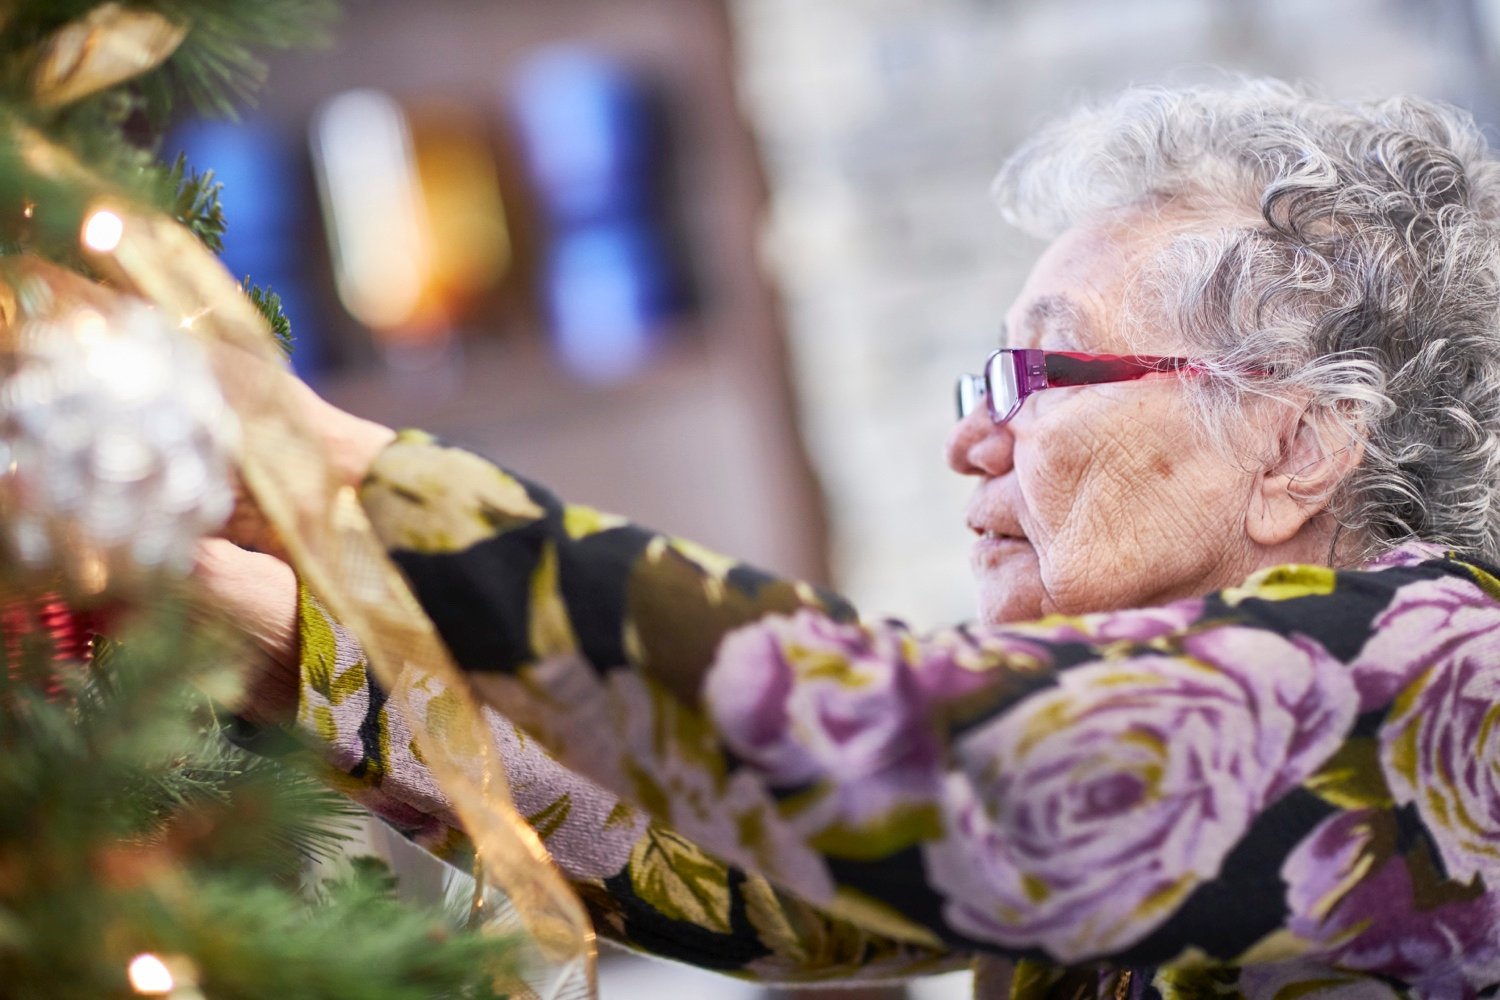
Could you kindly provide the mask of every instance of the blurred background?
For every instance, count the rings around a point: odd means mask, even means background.
[[[1500,115],[1500,0],[423,0],[351,1],[333,49],[280,61],[258,113],[236,126],[184,121],[169,141],[225,182],[226,263],[282,294],[298,341],[296,365],[324,394],[353,411],[396,425],[423,426],[552,486],[567,498],[610,509],[786,573],[834,584],[866,611],[933,625],[971,616],[962,509],[968,488],[941,461],[955,374],[978,367],[1038,247],[1004,227],[986,200],[994,169],[1029,130],[1079,100],[1137,82],[1189,82],[1229,71],[1308,81],[1335,95],[1378,96],[1407,91],[1463,103],[1486,123]],[[668,996],[754,997],[757,988],[663,964],[611,958],[604,963],[604,1000]],[[966,997],[963,976],[866,996]]]

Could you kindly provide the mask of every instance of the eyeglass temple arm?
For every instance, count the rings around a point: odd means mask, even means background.
[[[1154,374],[1197,370],[1203,366],[1191,359],[1179,357],[1117,355],[1095,355],[1070,352],[1035,352],[1042,355],[1046,381],[1048,386],[1073,386],[1137,380]]]

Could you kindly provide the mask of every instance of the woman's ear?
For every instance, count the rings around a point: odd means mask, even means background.
[[[1296,537],[1309,522],[1328,509],[1332,497],[1363,459],[1364,444],[1348,421],[1329,407],[1307,404],[1293,418],[1282,421],[1270,457],[1257,472],[1247,512],[1247,531],[1252,540],[1264,546],[1280,546]]]

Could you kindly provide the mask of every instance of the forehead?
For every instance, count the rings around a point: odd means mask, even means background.
[[[1166,353],[1166,323],[1127,323],[1125,306],[1128,291],[1170,236],[1170,230],[1142,212],[1073,226],[1051,243],[1035,263],[1022,290],[1007,313],[1002,334],[1003,346],[1115,353]],[[1139,319],[1140,303],[1132,304],[1132,317]]]

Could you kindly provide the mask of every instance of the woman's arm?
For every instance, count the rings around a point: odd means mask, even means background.
[[[889,979],[949,970],[968,961],[961,952],[899,941],[827,914],[760,877],[727,866],[586,779],[565,769],[492,709],[484,710],[518,809],[531,823],[585,901],[601,934],[621,945],[759,981],[785,983]],[[266,753],[290,754],[434,855],[467,868],[473,849],[429,770],[412,751],[412,735],[366,668],[365,655],[356,638],[298,584],[289,566],[273,556],[244,550],[224,540],[208,540],[201,545],[195,576],[205,602],[247,634],[266,655],[237,710],[245,724],[235,737]],[[291,725],[303,739],[291,744],[272,735]]]
[[[1476,832],[1461,758],[1433,759],[1435,742],[1460,723],[1450,687],[1500,657],[1500,586],[1481,569],[1438,558],[1361,573],[1298,566],[1264,573],[1233,590],[1171,606],[998,629],[958,628],[920,636],[893,622],[850,622],[843,602],[594,512],[561,504],[546,491],[420,435],[405,434],[378,455],[361,494],[375,526],[478,691],[563,761],[705,848],[862,924],[903,936],[1061,961],[1165,962],[1193,948],[1208,960],[1239,963],[1304,953],[1403,978],[1433,964],[1394,940],[1447,950],[1452,968],[1492,959],[1496,909],[1484,877],[1500,877],[1500,820]]]
[[[540,747],[492,710],[485,717],[500,750],[514,801],[585,901],[600,933],[618,944],[702,967],[773,983],[887,979],[943,971],[964,965],[962,954],[898,942],[828,915],[753,875],[728,867],[588,780],[563,768]],[[472,849],[430,772],[411,751],[411,735],[364,667],[365,657],[357,641],[305,589],[300,596],[300,691],[297,724],[332,771],[331,782],[422,847],[462,866]]]

